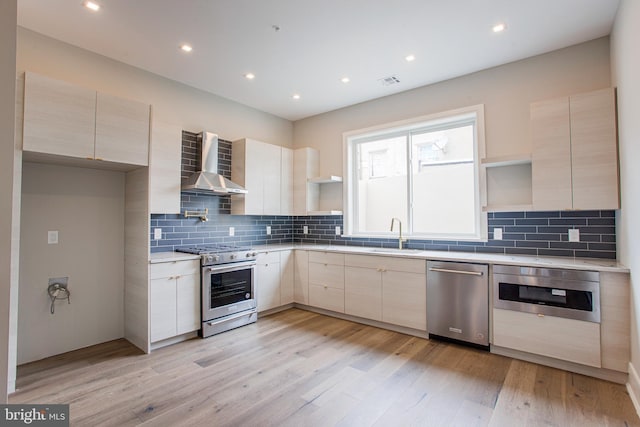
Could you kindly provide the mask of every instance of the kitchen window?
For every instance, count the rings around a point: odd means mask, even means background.
[[[345,133],[345,234],[354,237],[396,237],[397,233],[390,231],[391,217],[401,218],[407,236],[414,239],[445,240],[487,240],[487,219],[481,208],[485,200],[485,174],[478,161],[484,156],[484,110],[482,105],[470,107],[358,131]]]

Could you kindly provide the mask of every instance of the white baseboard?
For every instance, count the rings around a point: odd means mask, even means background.
[[[640,416],[640,402],[637,397],[640,397],[640,378],[631,361],[628,368],[629,376],[626,386],[628,392],[635,409],[638,415]]]

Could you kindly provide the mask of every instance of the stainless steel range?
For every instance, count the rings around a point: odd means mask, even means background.
[[[202,325],[200,336],[206,337],[251,323],[256,322],[257,314],[254,279],[257,253],[250,248],[228,245],[208,245],[204,246],[178,248],[176,251],[201,255]]]

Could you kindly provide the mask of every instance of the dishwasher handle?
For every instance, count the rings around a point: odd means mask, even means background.
[[[458,270],[446,269],[442,268],[430,267],[429,270],[430,271],[446,273],[461,274],[466,275],[481,276],[485,273],[478,271],[472,271]]]

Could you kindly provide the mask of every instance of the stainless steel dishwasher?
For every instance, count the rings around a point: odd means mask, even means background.
[[[478,264],[438,261],[427,261],[427,329],[430,337],[441,338],[472,344],[477,347],[488,349],[489,343],[489,295],[488,266],[484,264]]]

